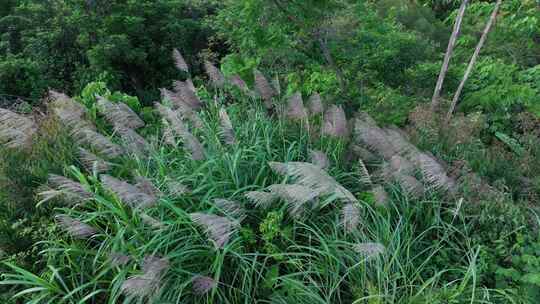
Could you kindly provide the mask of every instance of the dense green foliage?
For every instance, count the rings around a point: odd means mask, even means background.
[[[0,16],[0,95],[14,95],[37,100],[50,88],[68,92],[79,92],[88,83],[98,78],[108,82],[113,88],[132,93],[150,102],[157,97],[157,88],[168,85],[177,75],[170,55],[173,48],[180,48],[196,74],[200,73],[198,54],[211,46],[209,40],[210,32],[202,20],[217,7],[210,1],[185,1],[177,0],[127,1],[91,0],[37,1],[9,1],[6,7],[3,1]]]
[[[31,146],[19,150],[4,148],[0,118],[0,303],[534,303],[540,298],[540,10],[536,0],[504,0],[496,22],[462,93],[455,116],[447,125],[439,114],[427,110],[461,0],[4,0],[0,6],[0,105],[34,118],[39,128]],[[121,146],[129,146],[99,109],[98,94],[114,104],[124,104],[147,124],[136,131],[150,144],[146,154],[100,155],[114,164],[108,173],[134,184],[142,175],[160,190],[159,204],[149,208],[134,208],[109,191],[97,171],[85,168],[72,127],[64,127],[46,99],[42,99],[49,89],[68,92],[97,131]],[[459,194],[449,195],[432,187],[422,196],[411,196],[401,184],[384,179],[384,168],[391,160],[354,153],[359,144],[352,123],[360,110],[370,114],[380,126],[398,126],[419,149],[433,154],[459,185]],[[295,179],[271,170],[269,162],[311,161],[310,152],[313,148],[329,156],[330,165],[325,171],[357,199],[361,222],[353,233],[344,231],[341,212],[346,202],[330,195],[316,200],[319,204],[301,217],[294,217],[286,199],[262,209],[244,195],[249,191],[260,191],[273,184],[290,183]],[[205,159],[195,159],[188,151],[194,144],[185,139],[171,143],[167,135],[169,124],[151,104],[160,99],[160,88],[170,88],[173,80],[192,78],[203,107],[194,113],[179,109],[194,137],[201,141]],[[442,91],[442,108],[445,110],[458,86],[495,1],[470,1]],[[282,112],[290,97],[299,91],[305,100],[314,93],[321,93],[326,110],[331,104],[343,105],[351,135],[338,139],[321,133],[329,112],[296,122]],[[235,200],[246,212],[239,228],[222,249],[213,242],[190,214],[200,212],[230,217],[215,199]],[[217,88],[205,80],[213,75],[203,75],[205,59],[218,64],[228,80],[238,74],[251,88],[256,86],[254,68],[264,72],[276,90],[272,112],[264,108],[259,95],[243,92],[230,84]],[[146,272],[143,260],[152,254],[169,259],[158,292],[132,297],[123,290],[123,283]],[[62,175],[78,182],[93,195],[92,201],[74,205],[69,196],[42,201],[49,174]],[[97,233],[87,240],[71,236],[54,215],[66,214],[97,229]],[[221,109],[230,116],[237,144],[225,145]],[[384,246],[384,252],[369,257],[354,249],[357,244],[373,242]],[[188,73],[175,69],[172,49],[179,48],[191,70]],[[381,184],[389,195],[388,206],[378,204],[371,184]],[[208,292],[198,292],[197,277],[208,276],[218,282]],[[114,265],[111,253],[130,256],[126,264]],[[176,101],[162,91],[161,104],[174,105]],[[177,181],[186,187],[180,194],[169,184]],[[419,181],[427,182],[422,170],[414,172]]]

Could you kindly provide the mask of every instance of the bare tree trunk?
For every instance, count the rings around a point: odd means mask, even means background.
[[[468,79],[480,52],[487,38],[487,36],[495,20],[502,1],[503,0],[498,0],[486,25],[483,32],[479,42],[476,47],[475,51],[469,63],[462,80],[454,96],[449,110],[447,114],[445,122],[449,123],[458,101],[465,84]]]
[[[431,109],[434,113],[438,109],[440,102],[440,95],[445,77],[448,70],[449,63],[453,52],[454,47],[459,36],[463,17],[469,0],[463,0],[458,12],[451,36],[448,44],[447,49],[437,82],[431,103]]]

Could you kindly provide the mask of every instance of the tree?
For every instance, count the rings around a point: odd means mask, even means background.
[[[450,120],[460,97],[461,93],[479,55],[480,51],[486,40],[489,32],[497,16],[502,0],[498,0],[486,25],[484,29],[481,37],[477,45],[468,65],[464,75],[462,79],[454,96],[446,117],[446,122],[447,124]]]
[[[449,63],[453,52],[453,50],[460,32],[462,22],[466,7],[468,3],[468,0],[463,0],[458,12],[451,37],[449,41],[447,49],[438,79],[435,88],[431,103],[431,108],[433,112],[439,107],[440,101],[440,95],[445,77],[448,70]]]

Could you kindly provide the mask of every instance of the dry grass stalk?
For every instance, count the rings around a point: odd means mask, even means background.
[[[232,123],[225,109],[221,108],[219,113],[220,123],[220,133],[223,140],[227,145],[235,145],[236,143],[235,133],[233,127]]]
[[[246,193],[245,192],[245,197],[249,200],[255,204],[256,208],[260,208],[265,209],[269,208],[272,203],[278,199],[278,198],[275,194],[267,192],[259,191],[251,191]]]
[[[267,109],[271,109],[273,106],[273,102],[272,100],[276,93],[264,75],[259,71],[255,69],[254,72],[255,83],[255,87],[256,91],[260,97],[264,100],[264,104]]]
[[[287,163],[271,162],[269,164],[274,171],[280,174],[289,176],[295,179],[297,184],[303,185],[311,188],[315,191],[320,194],[333,195],[337,198],[347,202],[357,202],[357,200],[352,193],[342,186],[333,178],[320,168],[312,164],[303,162],[289,162]]]
[[[177,69],[186,73],[189,73],[189,68],[184,58],[178,49],[174,49],[173,52],[173,58]]]
[[[4,144],[7,148],[22,148],[31,146],[33,136],[37,131],[37,126],[33,120],[5,109],[0,109],[0,144]]]
[[[104,160],[96,155],[87,150],[83,148],[79,148],[79,157],[82,164],[86,170],[90,172],[103,173],[108,171],[112,168],[113,164]]]
[[[234,234],[240,226],[239,222],[228,219],[229,218],[210,214],[198,213],[191,213],[190,216],[193,222],[205,229],[205,232],[208,236],[214,243],[217,248],[223,248],[228,242],[232,234]]]
[[[345,114],[343,110],[340,106],[332,105],[326,112],[324,116],[324,122],[322,128],[322,134],[334,137],[344,138],[348,137],[349,132],[347,124],[347,120]]]
[[[360,178],[360,182],[365,185],[370,186],[373,184],[371,177],[367,168],[364,163],[360,158],[358,161],[359,172]]]
[[[308,115],[303,103],[302,96],[300,92],[297,92],[291,96],[288,100],[287,108],[286,110],[286,114],[289,119],[296,120],[301,120],[306,119]]]
[[[137,187],[126,182],[120,180],[108,175],[101,175],[100,178],[105,188],[115,194],[121,201],[134,208],[143,208],[150,207],[155,205],[157,201],[157,197],[140,191]]]
[[[73,218],[69,216],[65,215],[56,215],[56,219],[58,223],[62,228],[65,231],[73,237],[79,239],[83,239],[91,237],[97,234],[97,230],[91,226]]]
[[[360,222],[360,210],[356,203],[348,203],[342,208],[341,217],[341,224],[344,228],[347,233],[350,233],[355,232]]]
[[[324,109],[324,108],[321,97],[318,93],[315,93],[309,98],[308,105],[310,115],[317,115],[323,113]]]
[[[297,218],[301,216],[305,213],[306,209],[306,203],[310,202],[314,200],[318,197],[318,193],[311,188],[306,186],[293,184],[292,185],[282,184],[278,184],[267,187],[270,192],[284,201],[289,205],[289,211],[290,215]]]
[[[330,166],[330,162],[327,156],[324,152],[317,150],[309,150],[309,154],[311,163],[317,166],[322,169],[326,169]]]
[[[103,97],[98,96],[98,109],[101,114],[104,115],[108,122],[115,127],[124,127],[132,129],[136,129],[144,127],[145,123],[140,118],[130,107],[123,103],[115,103],[111,102]]]
[[[210,62],[206,60],[204,64],[205,70],[209,78],[212,85],[217,88],[223,88],[225,84],[226,81],[224,76],[220,70]]]

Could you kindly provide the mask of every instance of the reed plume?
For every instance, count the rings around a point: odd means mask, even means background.
[[[279,198],[273,193],[266,192],[260,191],[252,191],[245,193],[244,196],[253,203],[255,204],[256,208],[260,208],[265,209],[269,208],[271,204]]]
[[[81,162],[85,169],[89,172],[103,173],[108,171],[112,168],[113,164],[104,160],[98,156],[83,148],[79,148],[79,158]]]
[[[377,257],[381,255],[386,251],[386,247],[382,244],[380,243],[368,242],[364,242],[366,243],[361,243],[353,245],[353,249],[358,253],[369,259]]]
[[[303,185],[311,188],[318,193],[321,194],[333,195],[337,198],[347,202],[357,202],[357,200],[352,193],[342,186],[333,178],[320,168],[312,164],[303,162],[290,162],[286,163],[270,162],[269,165],[276,173],[289,176],[295,179],[297,184]]]
[[[0,144],[4,144],[7,148],[22,148],[31,146],[33,136],[37,131],[37,127],[34,121],[31,119],[8,110],[0,108]]]
[[[235,145],[236,143],[235,133],[233,127],[232,123],[225,109],[221,108],[219,113],[220,123],[220,133],[223,140],[227,145]]]
[[[155,256],[146,256],[142,263],[142,274],[133,276],[124,281],[120,289],[124,293],[129,296],[139,297],[141,298],[147,296],[149,297],[156,293],[161,287],[163,277],[169,267],[169,263],[168,259]]]
[[[101,96],[97,96],[98,102],[98,110],[107,120],[112,126],[116,127],[120,127],[133,129],[137,129],[145,126],[145,124],[142,120],[130,107],[123,103],[114,103]]]
[[[321,97],[318,93],[313,93],[310,97],[308,101],[308,107],[310,115],[316,115],[320,114],[324,112],[324,108]]]
[[[179,50],[175,48],[174,50],[173,48],[173,58],[177,69],[186,73],[189,73],[189,68],[187,64]]]
[[[226,215],[240,222],[246,217],[246,211],[238,202],[224,199],[214,199],[214,205],[222,212]]]
[[[218,284],[213,278],[206,276],[200,276],[200,275],[194,277],[192,282],[193,286],[193,292],[197,295],[201,296],[206,294],[212,290],[212,289],[216,288]]]
[[[57,215],[56,220],[61,228],[74,238],[79,239],[83,239],[91,237],[97,234],[97,230],[91,226],[73,218],[69,216],[65,215]]]
[[[311,163],[322,169],[326,169],[330,166],[330,162],[327,156],[324,152],[317,150],[309,150],[309,154]]]
[[[342,207],[341,216],[341,226],[344,227],[344,228],[347,233],[350,233],[355,232],[360,222],[360,210],[356,203],[348,203]]]
[[[268,190],[277,197],[278,197],[284,201],[289,205],[289,212],[291,216],[297,218],[303,215],[306,209],[306,203],[310,202],[318,197],[318,193],[311,188],[306,186],[293,184],[292,185],[282,184],[268,186]]]
[[[347,124],[347,120],[345,114],[345,113],[341,107],[336,105],[332,105],[326,112],[324,115],[324,120],[322,128],[322,134],[327,135],[333,137],[344,138],[348,137],[349,132]]]
[[[217,88],[223,88],[225,84],[226,81],[224,76],[220,70],[210,62],[206,60],[204,64],[205,70],[209,78],[212,85]]]
[[[306,109],[304,106],[301,93],[297,92],[291,96],[288,100],[287,108],[286,110],[286,114],[289,119],[296,120],[301,120],[307,118],[308,114]]]
[[[217,248],[223,248],[228,242],[232,234],[234,234],[240,226],[239,222],[228,219],[229,218],[210,214],[198,213],[191,213],[190,216],[193,222],[200,226],[204,228],[206,234],[213,242]]]
[[[264,100],[264,104],[267,109],[271,109],[273,106],[273,102],[272,100],[275,95],[276,97],[276,93],[264,75],[259,71],[255,69],[254,72],[255,84],[255,88],[258,95]]]
[[[121,201],[133,208],[145,208],[150,207],[155,205],[157,201],[157,197],[143,192],[135,186],[128,183],[124,181],[120,180],[108,175],[101,175],[100,178],[104,187],[105,188],[116,195]]]

